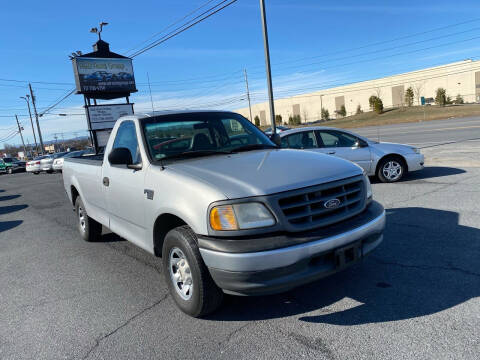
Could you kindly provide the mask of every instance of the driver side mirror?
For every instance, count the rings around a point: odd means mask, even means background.
[[[111,151],[108,157],[108,160],[111,165],[126,165],[127,168],[135,170],[139,170],[142,168],[142,164],[133,164],[132,156],[130,150],[127,148],[120,147],[122,148],[116,148]]]
[[[277,133],[273,133],[270,137],[271,141],[277,145],[279,148],[281,145],[281,138],[279,134]]]

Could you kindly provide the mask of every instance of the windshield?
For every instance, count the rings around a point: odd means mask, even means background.
[[[191,156],[203,156],[240,151],[246,151],[277,147],[266,135],[239,114],[224,112],[200,112],[196,113],[190,113],[166,115],[142,119],[142,126],[150,155],[153,160],[158,160]]]
[[[3,158],[4,162],[9,163],[13,162],[13,158]]]

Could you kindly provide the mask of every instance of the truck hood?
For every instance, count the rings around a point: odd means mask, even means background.
[[[167,167],[193,179],[198,179],[209,184],[225,194],[229,199],[271,194],[314,185],[362,174],[361,168],[351,162],[327,155],[299,150],[282,149],[278,150],[259,150],[228,155],[219,155],[179,161]]]

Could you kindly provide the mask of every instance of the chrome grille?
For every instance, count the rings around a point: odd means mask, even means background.
[[[292,228],[299,231],[328,225],[342,220],[355,215],[362,211],[365,205],[365,187],[363,176],[357,176],[357,177],[346,179],[325,184],[289,192],[278,198],[278,204],[286,220]],[[340,203],[336,206],[332,208],[327,208],[324,204],[333,199],[338,199]]]

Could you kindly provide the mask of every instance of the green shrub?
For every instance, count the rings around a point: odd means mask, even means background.
[[[337,111],[337,114],[343,117],[347,116],[345,115],[347,114],[345,105],[343,105],[339,108],[341,109]]]
[[[374,111],[378,114],[381,114],[383,112],[383,108],[384,109],[382,100],[378,97],[377,96],[373,106]]]
[[[454,101],[455,104],[464,104],[464,100],[462,96],[459,93],[456,97],[456,99]]]
[[[329,116],[329,111],[327,109],[323,108],[321,110],[321,119],[326,121],[329,120],[330,114]]]
[[[371,97],[370,95],[369,102],[370,109],[374,110],[374,106],[375,102],[378,97],[374,95],[372,95]]]
[[[409,87],[405,92],[405,97],[404,95],[405,101],[405,102],[409,107],[413,105],[414,97],[414,92],[412,88],[413,87]]]
[[[275,121],[276,125],[281,125],[282,123],[282,116],[280,114],[276,114],[278,115],[275,115]]]
[[[255,124],[257,127],[260,126],[260,119],[258,115],[256,115],[254,119]]]
[[[435,103],[441,106],[445,106],[447,104],[447,100],[446,91],[444,88],[439,88],[436,90]]]
[[[363,109],[362,111],[361,106],[359,103],[356,110],[356,113],[357,115],[363,113]]]

